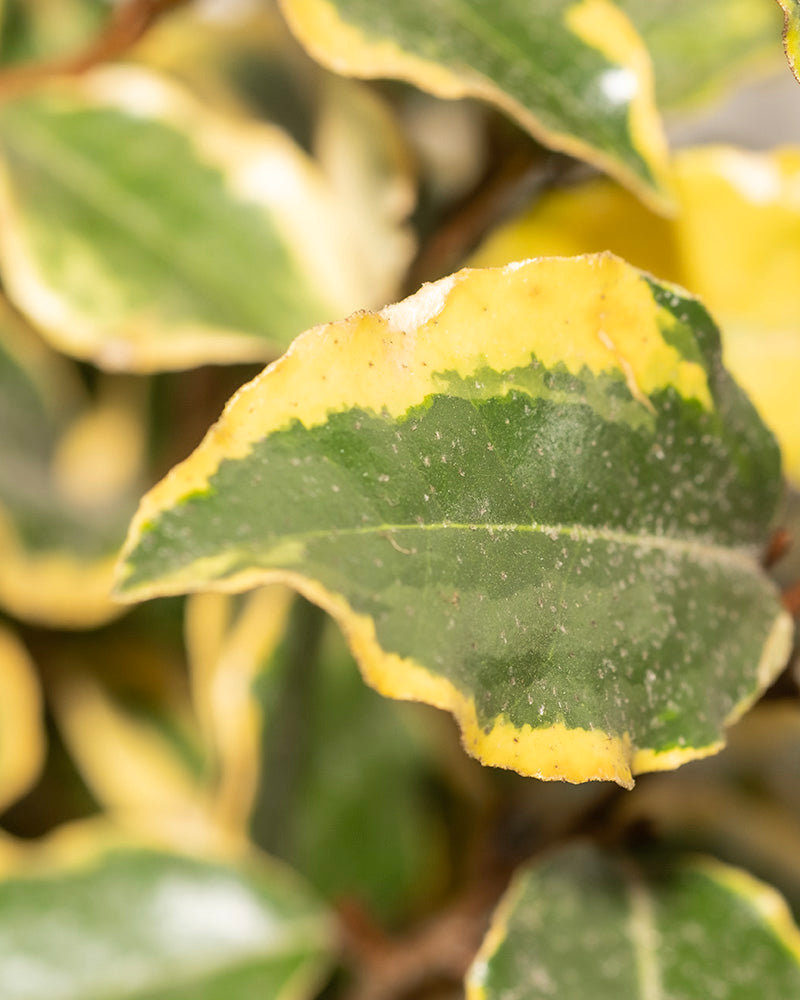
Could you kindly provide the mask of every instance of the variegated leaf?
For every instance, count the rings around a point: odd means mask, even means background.
[[[588,160],[611,173],[658,209],[671,205],[666,174],[666,148],[653,98],[652,71],[647,51],[627,17],[610,0],[540,0],[535,4],[521,4],[515,0],[441,0],[434,5],[407,0],[379,8],[363,0],[282,0],[281,6],[293,31],[315,57],[338,73],[364,77],[398,77],[443,98],[478,97],[497,105],[544,144]]]
[[[547,194],[517,218],[494,232],[471,260],[484,267],[539,254],[575,254],[610,249],[662,279],[675,281],[701,296],[721,326],[725,363],[748,393],[782,445],[787,475],[800,483],[800,410],[796,393],[800,378],[800,309],[793,284],[800,265],[800,204],[795,193],[800,183],[800,150],[791,147],[761,154],[727,147],[707,147],[681,151],[674,158],[674,179],[681,212],[671,221],[657,217],[620,187],[601,179]]]
[[[720,748],[724,724],[739,716],[787,661],[792,625],[758,562],[780,491],[779,458],[775,442],[720,362],[718,332],[699,302],[642,274],[611,254],[574,259],[542,259],[495,270],[466,270],[427,287],[398,305],[312,330],[296,341],[289,353],[236,394],[201,446],[146,497],[133,524],[118,589],[127,601],[211,587],[234,591],[273,581],[288,582],[339,620],[367,680],[386,695],[428,701],[457,715],[467,748],[483,761],[547,778],[612,779],[629,786],[632,772],[669,768]]]
[[[738,869],[704,858],[649,866],[603,853],[587,844],[566,847],[518,876],[496,912],[491,929],[467,976],[467,1000],[548,1000],[582,1000],[589,995],[597,1000],[707,1000],[711,997],[741,1000],[785,1000],[800,993],[800,934],[782,898],[772,889]]]

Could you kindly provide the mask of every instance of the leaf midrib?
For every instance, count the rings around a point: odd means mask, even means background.
[[[552,538],[567,538],[572,541],[610,542],[637,548],[642,548],[695,556],[699,559],[736,566],[752,571],[758,567],[755,546],[728,547],[695,539],[683,539],[670,536],[639,534],[613,529],[572,524],[464,523],[444,521],[420,524],[381,524],[322,529],[288,533],[280,536],[281,541],[302,540],[335,536],[360,536],[369,535],[390,536],[398,533],[447,531],[485,531],[489,533],[524,533],[546,535]]]

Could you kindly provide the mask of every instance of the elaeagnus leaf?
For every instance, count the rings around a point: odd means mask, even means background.
[[[274,358],[305,327],[332,315],[342,315],[370,299],[344,235],[346,223],[318,166],[279,128],[214,113],[166,78],[142,68],[116,66],[97,69],[77,80],[61,80],[3,103],[0,109],[0,202],[4,223],[0,236],[0,270],[9,295],[59,349],[112,370],[149,371]]]
[[[587,160],[612,174],[661,211],[671,205],[666,176],[666,148],[653,96],[652,69],[646,47],[625,14],[610,0],[539,0],[534,4],[508,0],[439,0],[435,5],[409,0],[378,6],[364,0],[282,0],[281,6],[292,30],[315,58],[338,73],[362,77],[396,77],[443,98],[476,97],[498,106],[544,144]]]
[[[700,857],[651,865],[604,853],[587,844],[570,845],[518,875],[496,912],[487,937],[467,976],[467,1000],[547,1000],[581,1000],[588,996],[601,1000],[696,1000],[717,997],[732,1000],[783,1000],[800,992],[800,934],[779,894],[739,869]]]
[[[675,155],[673,172],[680,213],[670,221],[656,216],[620,187],[602,178],[549,193],[490,236],[471,263],[496,266],[518,258],[546,254],[574,254],[609,249],[661,278],[680,283],[702,298],[720,325],[725,363],[750,396],[782,446],[787,476],[795,482],[800,481],[800,428],[796,389],[800,375],[800,310],[793,282],[800,263],[800,209],[795,193],[800,182],[800,151],[793,146],[762,153],[721,146],[682,150]]]
[[[745,396],[722,367],[718,332],[700,303],[674,286],[663,285],[610,254],[572,259],[539,259],[496,269],[460,271],[396,305],[310,330],[284,356],[236,394],[198,449],[144,498],[129,537],[117,588],[126,601],[207,588],[235,591],[285,581],[336,617],[368,682],[387,696],[425,701],[451,711],[459,720],[466,748],[484,762],[547,778],[612,779],[629,786],[634,772],[669,768],[720,748],[724,726],[738,717],[786,662],[792,625],[758,562],[780,491],[779,449]]]
[[[265,858],[223,858],[182,854],[89,824],[62,831],[43,846],[20,851],[0,872],[0,976],[5,1000],[40,1000],[56,996],[63,1000],[120,997],[145,1000],[248,1000],[259,995],[274,1000],[302,1000],[315,996],[334,948],[332,923],[324,907],[292,872]]]

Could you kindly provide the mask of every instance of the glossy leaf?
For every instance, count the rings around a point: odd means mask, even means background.
[[[56,626],[79,627],[95,625],[120,613],[110,598],[112,566],[139,489],[144,426],[139,424],[140,413],[125,386],[116,385],[92,407],[80,390],[77,372],[41,344],[34,332],[18,321],[5,302],[0,301],[0,606],[22,619]]]
[[[610,249],[662,279],[674,280],[701,297],[721,326],[726,365],[755,402],[764,419],[781,441],[788,477],[800,483],[800,413],[797,402],[797,387],[800,382],[800,309],[793,285],[800,265],[800,203],[794,194],[800,181],[800,150],[788,148],[770,153],[752,153],[725,147],[709,147],[683,151],[675,155],[675,185],[681,211],[672,221],[657,217],[615,184],[599,179],[568,189],[551,192],[510,223],[495,231],[471,261],[485,267],[539,254],[574,254]]]
[[[293,31],[316,59],[339,73],[363,77],[398,77],[443,98],[477,97],[495,104],[546,145],[588,160],[617,177],[658,209],[670,206],[665,166],[666,147],[653,100],[651,65],[642,41],[619,8],[606,0],[548,1],[520,6],[512,0],[475,0],[468,4],[447,0],[433,6],[408,0],[379,9],[363,0],[282,0],[281,6]]]
[[[211,587],[234,591],[273,581],[288,582],[337,618],[368,681],[385,695],[426,701],[456,714],[468,749],[481,760],[547,778],[612,779],[630,785],[632,772],[669,768],[719,748],[724,723],[738,716],[786,663],[792,625],[757,562],[780,490],[778,448],[744,396],[720,366],[718,333],[698,301],[650,279],[611,255],[541,260],[495,270],[461,271],[395,306],[308,331],[283,358],[235,395],[200,447],[145,498],[131,530],[118,590],[127,601]]]
[[[628,15],[647,46],[654,63],[657,103],[662,108],[680,106],[712,97],[727,84],[734,82],[749,69],[757,69],[777,54],[776,39],[779,33],[780,13],[772,0],[616,0],[620,8]]]
[[[23,645],[10,630],[0,625],[0,683],[3,687],[0,702],[0,811],[25,792],[33,783],[39,774],[45,753],[45,739],[39,686],[34,667]]]
[[[0,235],[0,265],[9,295],[62,350],[110,369],[143,371],[274,357],[306,325],[362,305],[366,298],[339,228],[341,222],[335,201],[313,164],[276,128],[222,119],[152,72],[118,67],[98,70],[77,81],[60,81],[49,89],[5,102],[0,109],[0,202],[6,220]]]
[[[233,864],[180,855],[135,844],[106,845],[101,841],[70,846],[53,860],[33,854],[30,873],[5,872],[0,884],[0,976],[5,1000],[86,1000],[97,997],[125,996],[153,1000],[251,1000],[254,996],[297,1000],[314,995],[331,951],[331,930],[324,910],[292,874],[263,860]]]
[[[784,12],[784,27],[783,40],[787,59],[794,75],[800,82],[800,3],[796,0],[777,0]]]
[[[800,934],[779,894],[740,870],[700,858],[659,867],[648,867],[604,853],[587,845],[569,846],[518,876],[496,912],[491,929],[467,977],[467,1000],[507,1000],[511,998],[581,1000],[590,995],[597,1000],[667,1000],[708,1000],[780,1000],[800,994]]]

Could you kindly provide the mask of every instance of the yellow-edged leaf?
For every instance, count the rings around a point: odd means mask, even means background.
[[[610,249],[662,279],[675,281],[701,297],[720,323],[725,363],[751,397],[782,445],[787,476],[800,483],[800,410],[796,388],[800,383],[800,304],[794,288],[800,260],[800,150],[789,148],[757,154],[723,146],[682,150],[674,159],[674,181],[681,212],[672,220],[664,220],[651,213],[623,189],[602,179],[546,194],[519,217],[492,234],[471,260],[482,267],[543,254],[575,254]]]
[[[304,326],[370,302],[371,289],[364,284],[346,240],[346,229],[333,192],[313,162],[278,127],[218,116],[167,79],[140,68],[115,66],[98,69],[76,80],[60,81],[0,105],[0,198],[5,222],[0,234],[0,270],[9,295],[61,350],[113,370],[147,371],[275,357]]]
[[[456,714],[468,749],[485,762],[545,778],[610,779],[629,786],[634,772],[669,768],[720,749],[724,726],[739,716],[787,662],[792,626],[759,562],[780,493],[779,451],[774,439],[720,363],[719,334],[700,303],[674,286],[665,286],[611,255],[541,259],[497,269],[463,270],[376,314],[363,313],[306,332],[286,355],[237,393],[199,448],[146,496],[132,525],[118,588],[127,601],[210,588],[234,592],[273,582],[287,582],[337,618],[369,683],[388,696],[428,702]]]
[[[173,849],[153,839],[122,834],[97,822],[60,830],[42,844],[8,851],[0,872],[0,976],[4,1000],[86,1000],[90,997],[145,997],[155,1000],[248,1000],[257,996],[276,1000],[311,1000],[318,993],[336,948],[330,914],[297,875],[264,856]]]
[[[478,97],[495,104],[546,145],[588,160],[611,173],[659,210],[671,207],[666,166],[666,147],[653,98],[652,72],[648,53],[628,18],[610,0],[543,0],[522,6],[512,0],[443,0],[434,6],[414,0],[404,0],[379,8],[363,0],[282,0],[281,6],[293,31],[314,57],[338,73],[364,77],[394,77],[406,80],[442,98]]]

